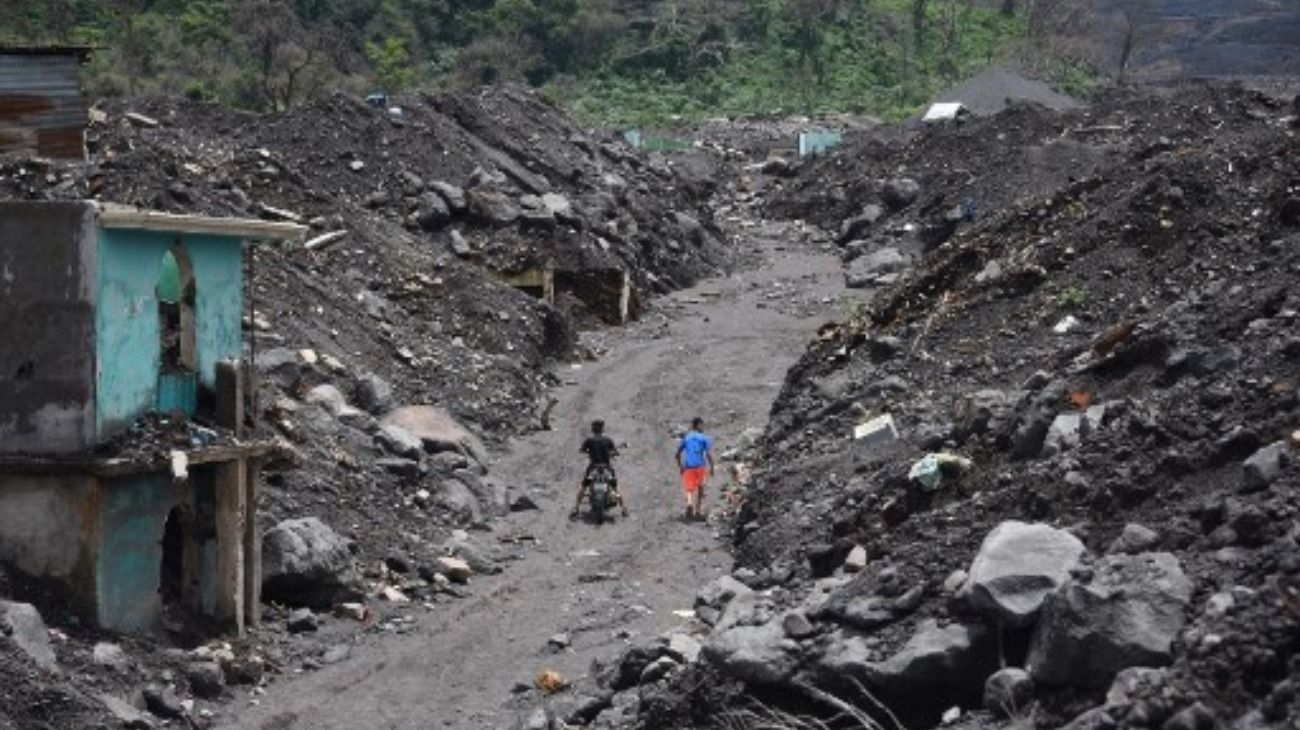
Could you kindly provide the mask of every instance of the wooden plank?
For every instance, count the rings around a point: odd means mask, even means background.
[[[260,625],[261,607],[262,558],[261,537],[257,517],[260,501],[261,460],[252,459],[247,462],[244,536],[244,615],[246,625],[252,627]]]
[[[217,465],[215,487],[216,495],[216,531],[217,535],[215,619],[221,624],[234,627],[236,635],[243,636],[245,624],[245,566],[244,555],[246,516],[246,462],[241,459]]]
[[[172,214],[127,207],[100,204],[98,216],[100,227],[111,229],[144,230],[234,237],[244,240],[294,240],[303,236],[308,228],[297,224],[235,218],[216,218],[203,216]]]
[[[216,363],[216,377],[215,388],[216,394],[215,413],[217,425],[232,432],[235,438],[242,438],[244,430],[244,406],[243,371],[238,360],[224,360]]]
[[[119,458],[104,458],[100,459],[0,456],[0,473],[48,474],[53,473],[82,473],[104,477],[113,477],[159,471],[169,471],[171,458],[165,457],[159,460],[141,461]],[[213,463],[237,459],[263,457],[281,448],[273,441],[262,440],[237,444],[212,446],[185,451],[189,465]]]

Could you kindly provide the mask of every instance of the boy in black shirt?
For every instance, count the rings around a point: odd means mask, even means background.
[[[611,475],[611,492],[621,508],[623,516],[627,516],[628,511],[617,485],[617,479],[612,466],[613,457],[619,453],[613,440],[604,434],[604,423],[601,419],[591,423],[591,435],[582,443],[580,451],[588,455],[589,462],[579,489],[576,502],[570,517],[576,517],[579,513],[580,506],[585,493],[590,485],[592,472],[599,466],[608,468]]]

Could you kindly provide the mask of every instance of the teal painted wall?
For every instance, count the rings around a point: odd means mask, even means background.
[[[102,537],[97,559],[98,621],[103,627],[126,632],[141,632],[159,628],[162,612],[160,593],[163,537],[167,519],[173,508],[182,507],[192,516],[185,537],[197,560],[197,603],[208,616],[214,613],[216,592],[216,551],[215,528],[211,514],[198,508],[196,502],[201,501],[202,491],[212,489],[210,474],[200,468],[192,472],[190,482],[174,486],[168,473],[143,474],[104,481],[100,525]]]
[[[157,627],[161,617],[161,602],[159,588],[162,553],[161,543],[166,519],[174,502],[168,474],[151,474],[106,481],[102,507],[102,542],[97,573],[98,615],[100,626],[122,631],[146,631]]]
[[[162,272],[164,257],[177,238],[171,233],[114,229],[100,231],[98,258],[96,326],[96,429],[101,438],[130,423],[157,403],[160,354],[156,289]],[[222,359],[238,359],[241,355],[241,323],[243,296],[241,241],[230,236],[183,236],[193,269],[196,288],[196,342],[200,384],[215,388],[215,364]]]

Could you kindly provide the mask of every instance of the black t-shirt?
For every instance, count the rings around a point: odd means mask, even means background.
[[[591,464],[610,464],[612,456],[618,452],[614,442],[608,436],[600,435],[588,437],[581,446],[581,452],[588,454]]]

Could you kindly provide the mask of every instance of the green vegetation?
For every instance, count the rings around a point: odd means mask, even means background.
[[[911,113],[938,88],[994,60],[1026,33],[1027,20],[992,3],[963,0],[651,0],[637,3],[615,0],[6,0],[17,9],[0,16],[0,41],[86,43],[100,47],[88,72],[90,91],[97,95],[167,93],[261,109],[285,108],[332,89],[355,91],[519,81],[539,86],[593,122],[634,127],[718,115],[849,111],[895,118]]]

